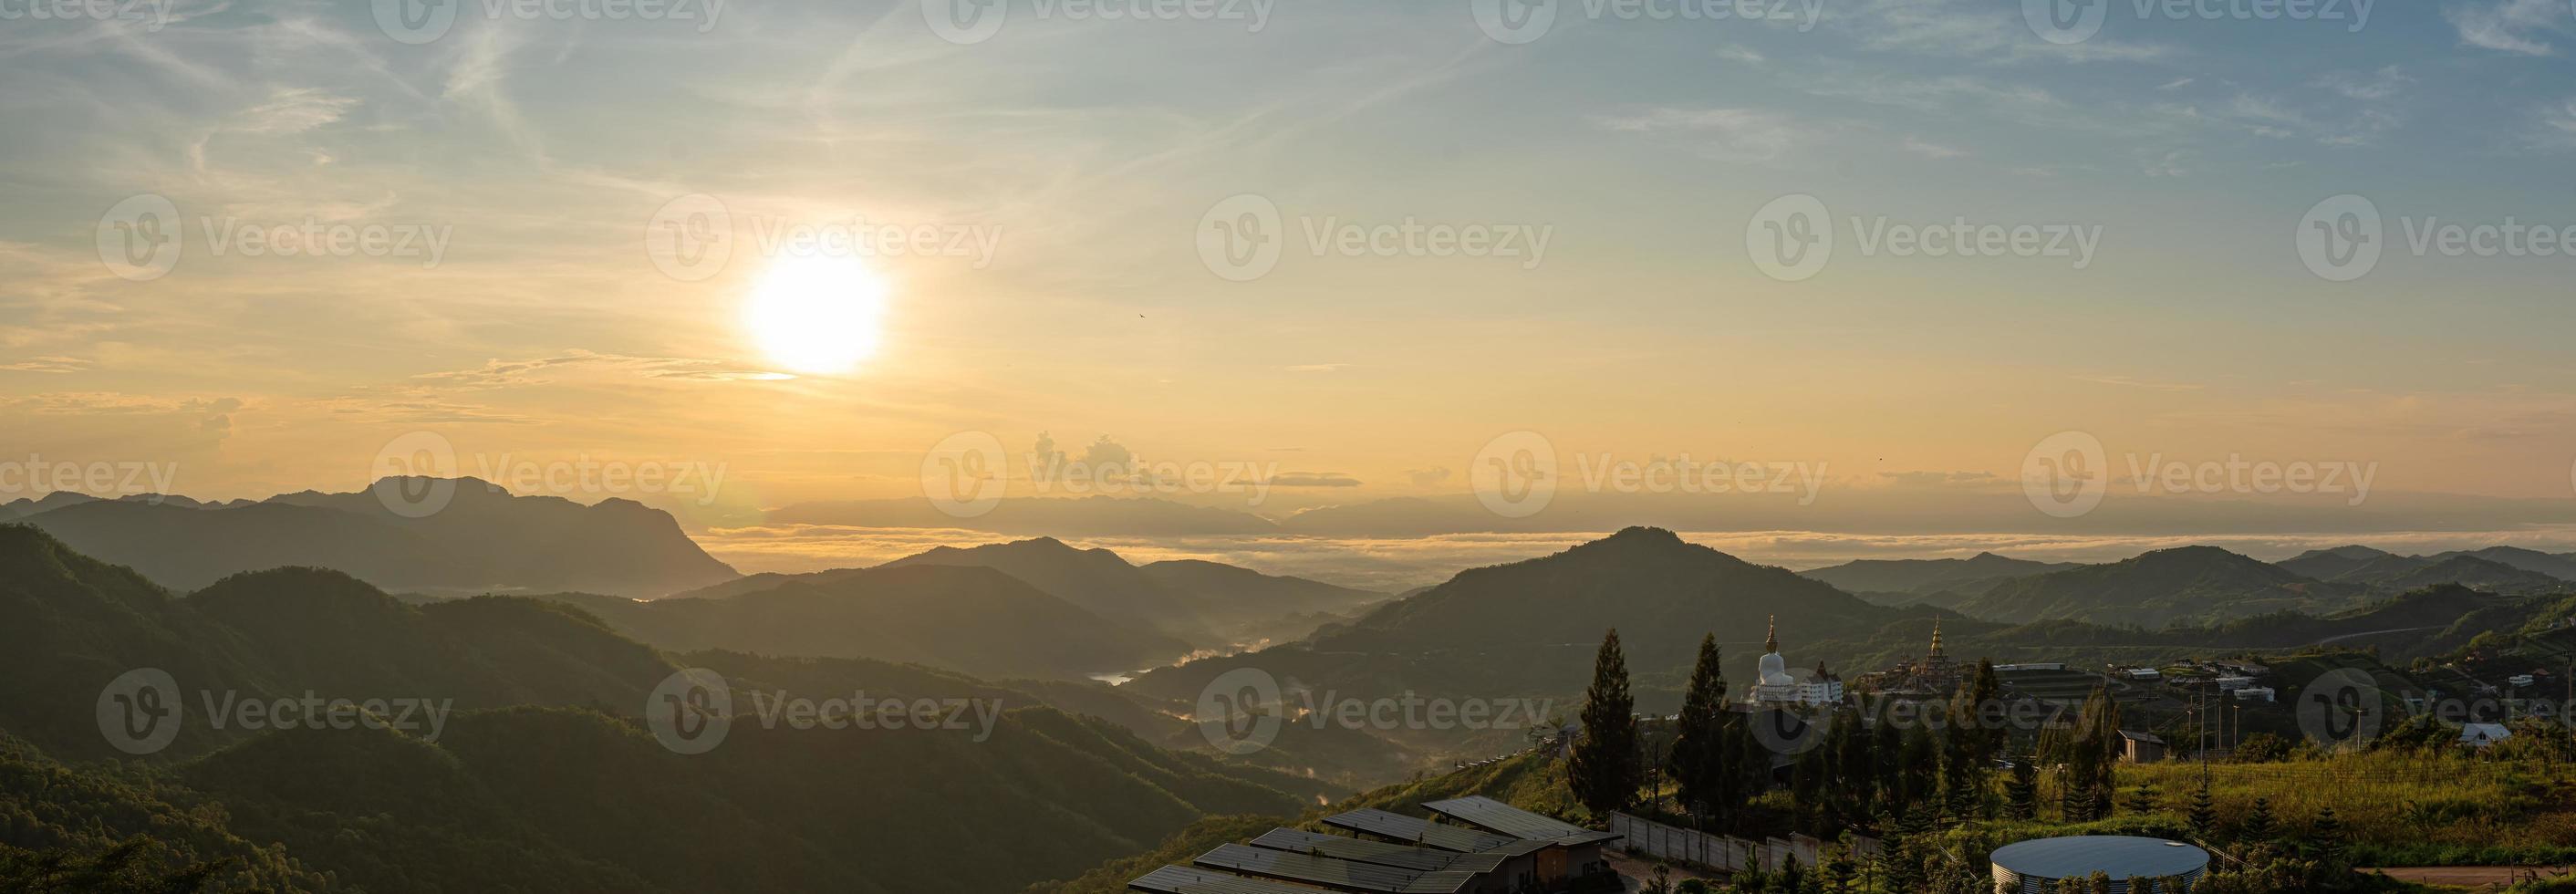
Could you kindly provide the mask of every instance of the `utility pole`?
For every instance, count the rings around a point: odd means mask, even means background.
[[[2210,775],[2208,757],[2206,693],[2196,693],[2201,703],[2195,706],[2195,718],[2198,723],[2195,733],[2196,748],[2200,753],[2200,761],[2203,774],[2204,791],[2210,787]]]

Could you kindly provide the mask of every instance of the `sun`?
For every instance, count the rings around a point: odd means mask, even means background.
[[[753,288],[744,309],[745,326],[770,360],[797,373],[824,375],[847,373],[878,351],[888,288],[885,279],[858,257],[798,256],[777,259]]]

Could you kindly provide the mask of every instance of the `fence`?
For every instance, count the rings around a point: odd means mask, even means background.
[[[1786,838],[1770,837],[1757,841],[1675,827],[1623,813],[1612,813],[1610,830],[1624,836],[1623,848],[1669,861],[1691,863],[1729,871],[1741,868],[1752,858],[1767,871],[1775,871],[1793,856],[1804,866],[1816,866],[1824,850],[1824,841],[1795,833]],[[1851,838],[1857,856],[1868,857],[1879,852],[1878,840],[1856,834]]]

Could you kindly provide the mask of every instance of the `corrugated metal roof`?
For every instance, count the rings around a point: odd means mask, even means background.
[[[1422,818],[1406,816],[1372,808],[1367,808],[1335,815],[1322,820],[1328,825],[1404,842],[1464,853],[1490,851],[1513,843],[1511,838],[1483,833],[1468,828],[1441,825]]]
[[[1593,835],[1593,831],[1549,817],[1517,808],[1483,795],[1423,803],[1423,807],[1436,813],[1497,833],[1524,840],[1539,839],[1553,840]]]
[[[1456,894],[1476,879],[1476,873],[1453,871],[1424,872],[1282,851],[1264,849],[1229,843],[1215,848],[1193,861],[1201,867],[1375,894]]]
[[[1507,857],[1499,852],[1464,853],[1381,842],[1279,827],[1251,841],[1252,846],[1422,871],[1450,870],[1482,873],[1496,870]]]
[[[1313,888],[1188,867],[1168,865],[1128,883],[1129,890],[1161,894],[1316,894]]]

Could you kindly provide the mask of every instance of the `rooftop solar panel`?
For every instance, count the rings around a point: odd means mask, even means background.
[[[1202,855],[1194,861],[1197,866],[1370,894],[1456,894],[1476,879],[1475,873],[1456,871],[1424,872],[1228,843]]]
[[[1469,853],[1490,851],[1512,843],[1511,838],[1483,833],[1464,827],[1441,825],[1422,818],[1412,817],[1371,808],[1351,811],[1325,818],[1322,822],[1333,826],[1397,841],[1452,851]]]
[[[1463,853],[1382,842],[1279,827],[1251,841],[1252,846],[1421,871],[1451,870],[1484,873],[1497,869],[1507,857],[1498,853]]]
[[[1189,867],[1168,865],[1128,883],[1129,890],[1159,894],[1318,894],[1314,888]]]

